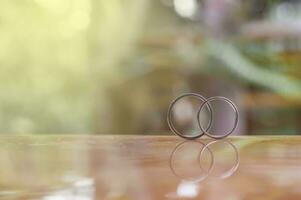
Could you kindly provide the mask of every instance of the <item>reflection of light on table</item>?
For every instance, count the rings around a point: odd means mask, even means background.
[[[95,190],[94,186],[94,182],[92,179],[88,178],[83,178],[81,179],[76,181],[68,188],[63,189],[58,191],[53,192],[43,197],[42,200],[65,200],[69,199],[76,200],[91,200],[95,199],[95,193],[94,195]]]
[[[183,181],[181,182],[180,182],[177,188],[176,192],[172,192],[167,194],[166,197],[169,199],[173,199],[192,198],[196,198],[198,196],[199,192],[200,185],[196,184],[198,183],[190,182]]]
[[[196,183],[188,182],[183,182],[179,184],[177,190],[177,194],[179,197],[188,198],[192,198],[197,197],[198,193],[198,187]]]

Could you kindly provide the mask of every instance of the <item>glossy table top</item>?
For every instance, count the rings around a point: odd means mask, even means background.
[[[295,136],[255,137],[230,137],[226,140],[214,141],[207,139],[200,139],[196,141],[185,141],[174,136],[90,136],[0,136],[0,199],[28,199],[61,200],[69,199],[82,200],[98,199],[103,200],[130,200],[191,199],[226,200],[287,199],[301,199],[301,137]]]

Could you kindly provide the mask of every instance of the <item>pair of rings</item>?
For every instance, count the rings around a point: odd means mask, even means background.
[[[238,124],[238,110],[235,104],[229,99],[225,97],[219,96],[211,97],[207,99],[201,95],[200,94],[192,93],[187,93],[177,97],[177,98],[173,100],[169,107],[167,115],[167,119],[168,125],[172,132],[177,135],[183,138],[192,140],[200,137],[204,135],[206,135],[212,138],[217,139],[221,139],[226,137],[232,133],[236,128]],[[186,97],[192,97],[197,99],[201,101],[202,103],[199,108],[197,114],[197,118],[198,126],[200,130],[195,134],[191,135],[186,135],[177,130],[172,119],[172,112],[176,103],[180,100]],[[209,132],[210,127],[211,129],[213,116],[212,113],[212,107],[209,103],[213,101],[223,101],[229,104],[235,113],[233,128],[229,131],[222,135],[215,135]],[[200,114],[206,106],[207,110],[208,109],[210,115],[209,116],[209,120],[207,128],[204,128],[200,121]]]

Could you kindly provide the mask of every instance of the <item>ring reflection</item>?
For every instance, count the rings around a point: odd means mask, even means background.
[[[214,161],[213,159],[213,155],[210,149],[206,148],[208,150],[210,157],[211,158],[207,160],[207,166],[203,166],[198,163],[198,159],[200,154],[200,149],[204,149],[206,145],[206,144],[203,143],[199,141],[186,141],[179,143],[173,150],[170,156],[169,162],[170,168],[173,174],[178,177],[182,180],[189,182],[200,182],[207,178],[207,177],[212,169]],[[180,154],[184,154],[184,156],[176,156]],[[194,156],[192,152],[196,153]],[[189,168],[188,172],[187,168]],[[202,153],[205,154],[205,152]]]
[[[200,166],[202,162],[203,153],[204,154],[206,149],[211,150],[213,153],[214,167],[212,168],[219,168],[220,170],[216,169],[218,170],[213,169],[211,172],[211,177],[213,177],[223,179],[227,178],[231,176],[235,173],[239,166],[239,154],[238,150],[234,144],[227,140],[214,140],[205,145],[204,148],[202,148],[200,152],[199,160]],[[221,171],[218,174],[217,171]],[[230,159],[230,163],[229,165],[229,161]]]
[[[233,143],[228,140],[215,140],[211,141],[206,144],[202,142],[198,141],[188,141],[190,140],[179,143],[175,146],[170,156],[169,161],[170,168],[173,174],[177,177],[181,179],[182,181],[199,183],[203,181],[209,177],[223,179],[227,178],[233,175],[237,170],[239,166],[239,151]]]

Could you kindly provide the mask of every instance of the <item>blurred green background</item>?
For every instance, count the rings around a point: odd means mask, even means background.
[[[240,111],[240,124],[235,134],[298,134],[301,128],[301,5],[300,1],[260,0],[158,0],[154,1],[146,0],[64,0],[2,0],[0,6],[0,131],[4,134],[19,133],[64,134],[68,133],[81,134],[95,133],[100,134],[166,134],[169,129],[166,122],[166,113],[170,102],[178,95],[188,92],[197,92],[207,97],[221,95],[231,98],[238,106]],[[221,112],[222,116],[227,117],[227,112]]]

